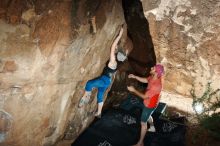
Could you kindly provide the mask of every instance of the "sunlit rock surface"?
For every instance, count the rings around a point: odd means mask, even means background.
[[[166,72],[164,90],[161,100],[165,101],[170,105],[174,106],[187,112],[192,113],[192,99],[186,98],[183,97],[190,97],[190,90],[195,87],[196,93],[199,97],[204,93],[207,83],[212,82],[211,87],[215,89],[219,88],[220,72],[220,36],[219,38],[220,30],[220,8],[219,10],[220,1],[208,1],[204,0],[197,2],[190,0],[160,0],[146,1],[142,0],[145,16],[149,20],[150,29],[158,62],[165,65]]]
[[[166,78],[164,90],[184,95],[189,97],[192,85],[194,85],[199,96],[204,90],[204,88],[208,82],[212,82],[212,88],[219,88],[220,72],[220,36],[219,38],[220,30],[220,17],[219,15],[220,11],[219,7],[220,5],[220,1],[208,1],[204,0],[197,2],[190,0],[154,0],[152,1],[142,1],[146,18],[148,19],[150,25],[150,29],[156,53],[158,62],[160,62],[166,66]]]

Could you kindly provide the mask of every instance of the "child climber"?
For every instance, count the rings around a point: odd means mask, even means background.
[[[103,105],[103,97],[105,92],[111,84],[112,80],[113,77],[117,69],[117,65],[117,60],[119,61],[123,62],[126,58],[127,52],[126,50],[126,53],[120,52],[117,53],[117,59],[116,61],[116,53],[115,55],[117,45],[123,33],[123,26],[120,30],[119,34],[114,41],[111,47],[110,55],[110,59],[107,65],[104,69],[101,75],[101,76],[98,77],[87,82],[85,88],[85,92],[79,103],[79,107],[81,107],[89,102],[91,94],[91,92],[93,88],[97,88],[98,89],[97,98],[98,105],[98,109],[95,115],[96,117],[101,118],[101,114]]]

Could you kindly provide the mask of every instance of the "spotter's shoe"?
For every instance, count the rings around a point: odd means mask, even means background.
[[[147,130],[150,132],[156,132],[156,130],[154,126],[149,126],[151,127]]]

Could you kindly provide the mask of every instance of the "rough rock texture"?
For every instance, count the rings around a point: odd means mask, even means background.
[[[124,38],[121,42],[126,42],[126,47],[132,51],[129,57],[130,64],[126,63],[116,77],[118,81],[126,80],[127,69],[131,67],[136,73],[144,74],[144,68],[157,62],[164,64],[166,68],[166,72],[164,92],[162,99],[173,106],[183,102],[181,109],[191,112],[192,99],[183,97],[189,96],[189,91],[194,84],[198,93],[202,93],[203,89],[208,81],[213,81],[212,88],[219,88],[220,70],[219,64],[220,60],[220,39],[219,35],[220,31],[220,2],[216,0],[204,0],[197,2],[190,0],[164,0],[142,1],[146,19],[144,19],[143,10],[140,6],[140,0],[123,0],[123,6],[126,12],[122,11],[121,1],[111,0],[106,1],[96,0],[55,0],[51,1],[45,0],[1,0],[0,5],[0,116],[0,146],[48,146],[52,145],[65,146],[70,144],[88,125],[93,119],[93,113],[96,109],[95,91],[89,105],[81,109],[77,108],[78,102],[83,93],[83,89],[86,81],[99,75],[109,57],[110,46],[124,20],[124,13],[128,28],[129,39]],[[88,15],[96,15],[97,34],[91,34],[91,27]],[[125,82],[121,82],[114,88],[118,90],[121,84],[121,90],[126,90]]]
[[[134,47],[129,57],[129,61],[132,68],[139,74],[144,74],[143,69],[150,64],[154,64],[156,60],[158,63],[162,63],[165,67],[166,72],[161,101],[166,102],[168,105],[176,107],[189,113],[193,113],[192,102],[190,91],[192,88],[196,88],[196,93],[199,97],[204,92],[208,82],[212,82],[211,87],[214,89],[220,88],[219,84],[220,76],[220,67],[219,63],[220,57],[220,38],[218,35],[220,32],[220,1],[206,1],[204,0],[198,3],[190,0],[155,0],[151,1],[137,0],[124,0],[123,3],[128,6],[124,8],[126,21],[128,24],[128,33],[132,40],[134,45]],[[127,71],[130,66],[128,64],[126,69],[122,69],[117,75],[112,90],[112,97],[116,97],[120,90],[126,91],[126,87],[125,83],[129,84],[130,80],[126,79],[126,75],[131,71]],[[122,99],[112,98],[107,102],[111,104],[117,103]],[[142,8],[138,7],[141,1],[146,19],[148,20],[144,20],[142,14]],[[130,5],[136,5],[136,8],[131,7],[129,8]],[[155,50],[156,58],[152,52]],[[143,29],[142,26],[146,26]]]
[[[52,3],[42,0],[35,1],[35,12],[32,8],[17,4],[24,1],[13,0],[9,5],[5,0],[6,7],[2,7],[2,2],[0,9],[0,16],[4,19],[0,20],[0,146],[43,146],[55,145],[56,142],[62,139],[70,139],[74,140],[94,118],[92,112],[96,110],[96,103],[95,92],[90,104],[84,108],[80,109],[77,107],[79,99],[81,98],[86,81],[99,75],[109,57],[110,47],[121,26],[124,22],[123,12],[120,1],[99,1],[100,5],[94,13],[96,16],[97,34],[90,34],[90,25],[87,13],[85,1],[73,0],[53,1]],[[7,15],[11,24],[7,24],[4,20]],[[16,25],[11,25],[21,21],[26,21],[22,24]],[[60,144],[63,146],[68,144]]]
[[[220,0],[202,0],[198,2],[191,0],[154,0],[152,1],[142,1],[144,9],[145,15],[148,20],[158,62],[160,62],[165,65],[166,69],[165,85],[164,90],[173,93],[185,96],[189,96],[191,92],[189,92],[193,85],[195,86],[198,96],[202,94],[207,83],[212,81],[212,86],[214,89],[219,88],[220,72],[220,36],[219,38],[220,30]]]

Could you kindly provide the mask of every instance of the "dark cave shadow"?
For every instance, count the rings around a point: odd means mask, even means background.
[[[143,9],[142,4],[140,0],[122,0],[122,4],[124,11],[124,16],[127,24],[128,32],[128,38],[129,36],[133,43],[133,49],[130,53],[128,57],[129,62],[135,73],[140,74],[148,74],[149,72],[150,67],[154,66],[156,63],[156,57],[153,43],[152,38],[150,34],[149,23],[147,19],[145,18]]]

